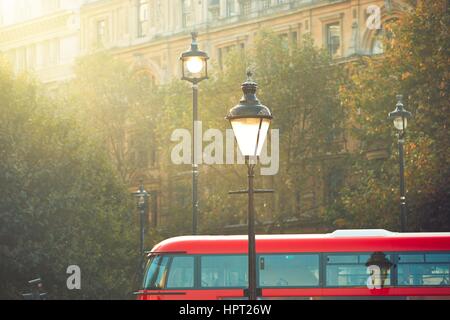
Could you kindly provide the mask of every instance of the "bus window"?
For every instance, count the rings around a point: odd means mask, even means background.
[[[366,287],[370,276],[372,278],[372,284],[383,287],[391,284],[390,277],[390,272],[392,265],[390,255],[387,255],[382,252],[375,252],[371,254],[335,254],[327,255],[326,260],[326,287]],[[373,274],[374,267],[379,269],[379,274]]]
[[[285,254],[281,255],[261,255],[259,258],[259,269],[260,287],[315,287],[319,287],[319,255],[296,254],[290,255]]]
[[[171,289],[192,288],[194,285],[194,257],[190,256],[178,256],[172,258],[170,265],[167,282],[166,288]]]
[[[213,255],[209,256],[201,256],[201,286],[208,288],[244,288],[248,286],[248,279],[247,275],[248,261],[247,256],[241,255]]]
[[[398,257],[398,284],[401,286],[449,286],[450,254],[433,254],[400,254]]]
[[[144,286],[144,289],[162,289],[167,275],[167,268],[169,260],[169,256],[154,256],[149,263],[147,269]]]

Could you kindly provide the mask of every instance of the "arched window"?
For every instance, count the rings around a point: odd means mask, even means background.
[[[372,41],[371,48],[371,54],[374,55],[383,54],[384,52],[384,45],[383,40],[384,42],[385,33],[383,29],[379,29],[375,34],[375,35]]]
[[[138,37],[142,38],[147,36],[149,28],[149,1],[147,0],[139,0],[138,3]]]
[[[369,50],[371,55],[377,55],[382,54],[386,51],[386,47],[385,47],[388,42],[385,42],[392,39],[394,35],[390,29],[390,25],[395,24],[398,19],[397,17],[393,17],[384,21],[381,28],[372,33],[371,37],[370,35]]]

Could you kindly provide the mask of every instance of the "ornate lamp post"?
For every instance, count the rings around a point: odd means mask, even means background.
[[[137,208],[139,209],[140,213],[140,266],[139,270],[142,276],[143,275],[144,265],[144,255],[145,251],[144,247],[145,239],[145,218],[148,207],[148,203],[149,195],[145,189],[142,181],[138,191],[133,193],[137,201]]]
[[[403,95],[397,95],[397,101],[396,108],[393,112],[389,113],[389,119],[393,120],[394,126],[399,132],[398,135],[398,148],[399,154],[400,176],[400,199],[401,221],[401,231],[405,233],[407,224],[406,201],[405,181],[404,170],[405,166],[404,155],[404,146],[408,121],[412,117],[411,113],[404,109],[403,99]]]
[[[180,58],[182,70],[182,79],[192,83],[193,97],[193,122],[192,145],[192,169],[193,177],[192,182],[193,188],[192,195],[192,211],[193,235],[197,234],[197,229],[198,209],[199,205],[198,200],[198,179],[199,173],[196,140],[195,134],[196,130],[196,124],[198,120],[198,83],[208,78],[208,54],[199,50],[198,47],[197,38],[198,34],[194,31],[192,34],[192,41],[190,50],[183,53]]]
[[[249,300],[256,300],[258,295],[257,290],[256,256],[255,221],[254,194],[259,193],[272,192],[267,190],[254,190],[254,169],[267,137],[268,131],[273,117],[270,110],[266,106],[262,105],[256,96],[257,84],[251,79],[252,74],[249,70],[247,73],[247,81],[243,83],[242,87],[244,94],[239,104],[230,110],[227,118],[230,122],[232,127],[240,150],[245,159],[248,170],[248,190],[233,192],[232,193],[237,194],[248,193],[248,277],[249,281],[248,286],[248,294]]]

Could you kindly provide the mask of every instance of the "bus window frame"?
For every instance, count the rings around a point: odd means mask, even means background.
[[[177,252],[173,254],[169,253],[165,253],[149,254],[148,259],[147,266],[145,270],[144,283],[143,290],[154,291],[172,291],[176,290],[181,291],[193,290],[195,288],[196,276],[196,260],[194,255],[190,255],[186,253],[182,252]],[[194,275],[193,287],[185,288],[187,287],[181,288],[167,288],[167,283],[169,275],[171,271],[171,267],[174,257],[185,257],[187,256],[189,257],[194,256],[194,262],[193,277]],[[146,285],[148,276],[148,272],[151,265],[154,259],[163,259],[166,257],[169,259],[166,266],[167,271],[163,277],[162,282],[162,287],[147,287]],[[160,267],[158,267],[157,271],[152,276],[151,283],[154,282],[159,273]]]
[[[197,254],[198,258],[198,290],[243,290],[248,288],[248,284],[247,286],[239,287],[203,287],[201,283],[201,277],[202,273],[201,264],[202,257],[223,257],[232,256],[247,257],[247,260],[246,265],[248,265],[248,255],[246,254]],[[259,279],[259,273],[257,269],[257,279]],[[246,269],[246,270],[248,274],[248,270]]]
[[[263,290],[266,289],[321,289],[321,274],[322,252],[314,252],[310,253],[308,252],[286,253],[261,253],[257,255],[257,280],[258,288]],[[318,266],[317,264],[319,274],[318,275],[318,286],[297,286],[299,285],[293,286],[261,286],[260,267],[260,262],[261,256],[302,256],[300,255],[307,256],[317,256],[318,260]]]
[[[196,257],[193,255],[184,254],[184,255],[177,254],[175,255],[170,255],[170,259],[168,265],[168,271],[165,278],[164,283],[163,290],[171,291],[175,290],[179,291],[186,290],[186,291],[195,289],[196,283],[196,278],[195,280],[196,274]],[[171,271],[172,273],[171,267],[175,258],[179,258],[181,257],[192,257],[193,261],[193,271],[192,269],[193,277],[193,282],[192,280],[193,285],[190,287],[175,287],[167,288],[169,278]]]
[[[348,289],[367,288],[367,286],[363,286],[359,285],[355,286],[332,286],[327,285],[327,269],[328,261],[327,259],[329,255],[337,256],[338,255],[343,256],[354,255],[358,256],[367,255],[371,255],[377,251],[371,252],[351,252],[345,251],[347,252],[326,252],[322,253],[322,262],[323,266],[322,273],[322,287],[320,288],[327,289]],[[389,261],[390,261],[392,265],[390,269],[389,279],[390,283],[389,285],[385,285],[382,289],[389,288],[395,288],[395,281],[397,270],[395,261],[397,260],[394,257],[396,253],[388,251],[385,252],[379,251],[390,257]],[[341,263],[337,264],[330,264],[333,265],[360,265],[362,264],[346,263]],[[367,273],[367,280],[369,276]]]
[[[289,289],[293,290],[298,289],[350,289],[367,288],[367,286],[327,286],[326,272],[328,263],[327,258],[330,255],[370,255],[375,252],[355,252],[348,251],[344,252],[279,252],[257,253],[257,279],[258,289],[264,290],[265,289],[282,289],[284,290]],[[292,286],[260,287],[260,270],[259,263],[261,256],[268,256],[270,255],[318,255],[319,259],[319,282],[318,286]],[[147,261],[146,273],[144,277],[144,285],[148,276],[147,272],[153,259],[166,257],[170,258],[167,268],[170,268],[164,277],[162,288],[145,288],[142,290],[153,291],[201,291],[224,290],[241,290],[248,287],[201,287],[201,258],[215,256],[241,256],[248,257],[248,255],[239,253],[237,254],[230,253],[222,254],[190,254],[186,252],[175,252],[173,253],[166,252],[162,253],[148,254],[149,263]],[[194,257],[194,285],[190,288],[166,288],[171,264],[174,257],[178,257],[189,256]],[[383,289],[394,288],[449,288],[450,286],[428,285],[415,286],[413,285],[398,285],[398,257],[401,255],[408,255],[421,254],[425,255],[432,254],[450,254],[450,251],[383,251],[384,254],[390,256],[390,261],[392,265],[390,269],[390,284],[383,287]],[[437,262],[431,262],[428,264],[445,264],[445,262],[441,263]],[[153,277],[156,277],[158,273],[154,273]],[[427,262],[423,263],[415,264],[427,264]]]
[[[449,277],[446,281],[450,281],[450,262],[427,262],[426,256],[436,254],[443,254],[450,255],[450,251],[411,251],[409,252],[397,252],[395,256],[395,264],[397,281],[395,287],[402,288],[450,288],[450,284],[445,286],[439,285],[407,285],[399,284],[398,281],[399,271],[398,273],[399,265],[403,264],[408,265],[447,265],[449,269]],[[399,259],[403,255],[424,255],[424,262],[413,262],[401,263]]]

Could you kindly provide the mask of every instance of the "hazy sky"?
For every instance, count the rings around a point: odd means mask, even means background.
[[[16,18],[15,16],[16,12],[15,8],[14,10],[15,5],[17,5],[19,0],[0,0],[1,2],[1,9],[2,19],[4,24],[8,24],[13,23]],[[38,1],[34,0],[35,1],[30,2],[32,8],[28,7],[29,10],[34,10],[33,5],[36,5]]]
[[[41,1],[35,0],[0,0],[0,13],[2,16],[3,23],[7,25],[13,23],[19,19],[24,19],[35,18],[41,14]],[[61,8],[68,9],[75,9],[79,8],[83,0],[60,0],[60,4]],[[19,12],[20,12],[21,17],[14,16]],[[19,10],[14,8],[19,5],[20,6]]]

